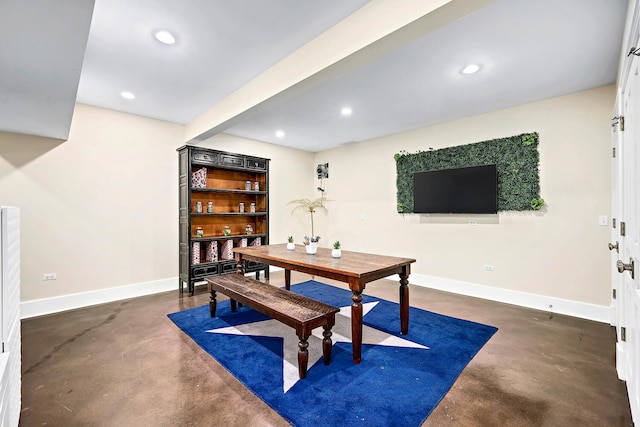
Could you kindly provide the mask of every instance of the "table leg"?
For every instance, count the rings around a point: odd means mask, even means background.
[[[291,280],[291,270],[285,269],[285,288],[286,290],[290,290]]]
[[[400,316],[401,334],[405,335],[408,334],[409,316],[409,301],[408,274],[400,274],[400,286],[399,290],[400,312]]]
[[[361,303],[362,299],[361,291],[355,291],[354,289],[352,297],[351,313],[352,325],[352,344],[353,362],[358,365],[361,361],[362,333],[362,326],[363,308]]]
[[[210,316],[211,318],[216,317],[217,300],[216,299],[216,290],[212,288],[210,284],[209,285],[210,289],[211,287],[210,294],[210,300],[209,304],[210,308]]]
[[[239,274],[243,274],[244,276],[244,265],[243,258],[242,254],[236,254],[237,268],[237,273]]]
[[[237,269],[236,273],[239,274],[244,275],[245,273],[244,263],[243,256],[242,254],[236,254],[237,268]],[[232,299],[230,299],[230,301],[231,311],[235,313],[236,311],[236,306],[240,306],[241,307],[244,305],[238,301],[237,305],[236,305],[236,301]]]

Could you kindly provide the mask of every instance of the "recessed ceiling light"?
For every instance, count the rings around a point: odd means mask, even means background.
[[[176,41],[175,37],[172,34],[165,30],[160,30],[155,33],[154,36],[157,40],[164,44],[171,45],[175,43]]]
[[[349,107],[345,107],[341,109],[341,114],[344,116],[350,116],[352,113],[353,112],[351,108]]]
[[[468,65],[462,69],[462,73],[465,74],[473,74],[479,71],[480,70],[480,66],[476,64],[470,64]]]
[[[279,130],[275,132],[275,136],[279,138],[283,138],[285,136],[285,132],[281,130]]]
[[[126,91],[124,91],[120,94],[123,98],[128,99],[135,99],[135,95],[133,93]]]

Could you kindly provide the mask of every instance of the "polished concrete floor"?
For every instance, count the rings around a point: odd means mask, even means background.
[[[167,318],[166,314],[208,303],[207,287],[198,287],[195,296],[179,296],[178,291],[127,300],[22,321],[22,397],[21,426],[287,426],[287,422],[241,384],[186,336]],[[444,314],[496,326],[499,330],[464,370],[450,391],[422,426],[632,426],[625,384],[617,379],[615,368],[615,330],[604,324],[411,286],[410,305]],[[397,302],[397,282],[382,280],[368,285],[366,293]],[[282,286],[282,272],[271,274],[271,283]],[[293,283],[310,279],[306,275],[293,273]],[[325,283],[345,286],[322,278]],[[328,420],[326,425],[339,425]]]

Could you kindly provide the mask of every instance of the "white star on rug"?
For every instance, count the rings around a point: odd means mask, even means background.
[[[285,394],[299,380],[298,365],[298,344],[299,340],[294,329],[289,327],[274,319],[256,322],[210,330],[205,332],[222,334],[279,337],[283,339],[283,389]],[[428,347],[395,336],[363,324],[363,344],[428,349]],[[336,323],[332,330],[332,338],[333,344],[340,342],[351,343],[351,306],[342,307],[336,317]],[[311,369],[318,360],[322,359],[322,327],[315,329],[309,339],[309,369]],[[379,303],[377,301],[363,304],[363,317]]]

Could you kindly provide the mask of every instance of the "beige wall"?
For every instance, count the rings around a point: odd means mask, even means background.
[[[177,149],[183,137],[183,126],[83,105],[76,105],[69,141],[63,142],[6,133],[0,135],[0,203],[21,207],[21,300],[25,301],[171,278],[177,278]],[[57,272],[57,281],[43,281],[43,273]]]
[[[615,87],[610,86],[539,102],[317,153],[313,163],[330,163],[330,177],[326,182],[327,197],[331,199],[329,216],[320,220],[317,230],[324,238],[324,247],[339,238],[345,249],[417,258],[412,273],[605,306],[610,305],[610,256],[606,246],[609,240],[609,227],[598,226],[598,215],[610,215],[610,116],[615,96]],[[500,212],[496,221],[489,217],[402,215],[396,213],[396,170],[393,155],[402,150],[412,152],[470,143],[534,131],[539,133],[541,195],[548,204],[541,212]],[[492,273],[482,269],[485,264],[493,265],[495,269]],[[479,226],[468,226],[468,219],[478,220]]]
[[[138,294],[133,288],[118,292],[114,288],[133,286],[147,292],[178,285],[177,148],[183,145],[184,130],[181,126],[77,103],[68,142],[0,132],[0,204],[21,207],[22,254],[21,259],[21,301],[26,302],[78,295],[61,301],[64,309]],[[270,230],[272,243],[285,242],[288,234],[295,234],[296,223],[303,230],[302,218],[292,217],[286,203],[294,198],[307,197],[313,176],[312,153],[225,135],[219,135],[200,144],[205,147],[271,158]],[[27,306],[29,315],[56,310],[50,303]],[[57,281],[43,281],[43,273],[57,273]]]

